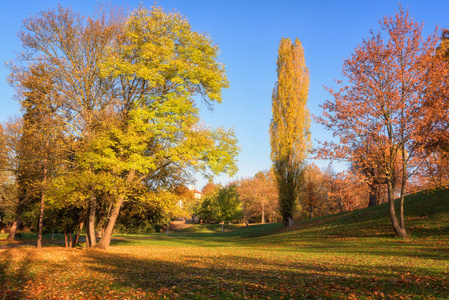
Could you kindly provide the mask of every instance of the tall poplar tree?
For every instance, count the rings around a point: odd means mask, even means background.
[[[277,64],[277,70],[278,80],[273,91],[272,100],[272,108],[273,118],[270,126],[271,158],[278,187],[280,212],[286,227],[293,225],[293,216],[300,189],[304,181],[303,174],[305,163],[310,147],[310,135],[309,131],[310,123],[309,113],[306,104],[308,95],[309,79],[309,72],[305,64],[304,51],[301,42],[296,38],[294,45],[289,38],[282,38],[279,46]]]

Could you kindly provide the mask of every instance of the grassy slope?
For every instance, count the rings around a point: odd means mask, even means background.
[[[412,239],[404,240],[393,237],[386,205],[319,218],[311,222],[301,222],[288,230],[280,229],[280,224],[244,226],[228,232],[221,233],[221,225],[203,225],[187,228],[168,237],[164,234],[119,236],[108,251],[90,251],[56,248],[49,248],[39,251],[32,249],[11,249],[0,252],[0,298],[43,298],[68,296],[72,298],[143,298],[240,299],[244,298],[285,299],[449,299],[449,190],[407,196],[405,208],[406,226]]]

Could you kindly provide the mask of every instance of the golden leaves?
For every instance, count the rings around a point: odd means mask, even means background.
[[[278,80],[273,91],[272,100],[272,110],[273,118],[270,125],[271,159],[273,163],[275,175],[278,183],[280,207],[285,223],[292,215],[300,186],[302,181],[301,177],[302,170],[310,148],[310,122],[309,113],[306,104],[308,95],[309,79],[308,69],[305,64],[304,53],[301,43],[296,38],[294,46],[289,39],[283,38],[280,43],[278,54],[277,67]]]

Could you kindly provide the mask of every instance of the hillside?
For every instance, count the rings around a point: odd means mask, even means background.
[[[367,237],[376,236],[391,237],[394,235],[388,213],[388,202],[378,206],[317,218],[311,222],[307,221],[298,223],[288,231],[295,230],[300,236],[343,237]],[[411,238],[430,238],[443,235],[449,235],[449,189],[444,190],[428,191],[406,196],[404,208],[405,222],[408,233]]]
[[[399,243],[411,245],[413,247],[419,247],[429,243],[435,243],[443,247],[447,247],[449,242],[449,189],[423,192],[406,196],[404,209],[405,215],[405,224],[410,238],[406,240],[395,238],[388,213],[388,202],[375,207],[371,207],[349,212],[317,218],[311,221],[304,221],[296,223],[292,228],[276,228],[275,224],[260,225],[237,229],[227,234],[231,236],[249,237],[260,236],[248,240],[247,243],[256,244],[276,244],[285,247],[302,245],[308,247],[317,243],[317,247],[325,248],[341,246],[336,244],[343,242],[353,242],[356,249],[358,244],[363,248],[359,251],[369,251]]]

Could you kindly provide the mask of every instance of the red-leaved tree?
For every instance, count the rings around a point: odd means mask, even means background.
[[[316,119],[331,130],[340,143],[336,144],[330,143],[324,144],[322,153],[328,157],[351,160],[357,157],[357,149],[364,148],[364,167],[374,166],[382,180],[387,185],[390,217],[395,234],[403,238],[407,237],[404,221],[404,197],[407,178],[420,166],[419,162],[424,154],[424,146],[436,128],[448,123],[444,119],[448,117],[449,105],[447,100],[448,74],[447,62],[439,55],[435,55],[439,41],[438,30],[426,38],[422,36],[422,24],[417,24],[401,6],[395,17],[385,17],[380,23],[380,29],[377,33],[371,32],[371,37],[361,42],[349,59],[345,59],[342,72],[348,82],[339,82],[340,90],[328,89],[334,99],[326,101],[322,106],[324,110],[323,116]],[[400,206],[397,214],[394,203],[396,189],[400,195]]]

